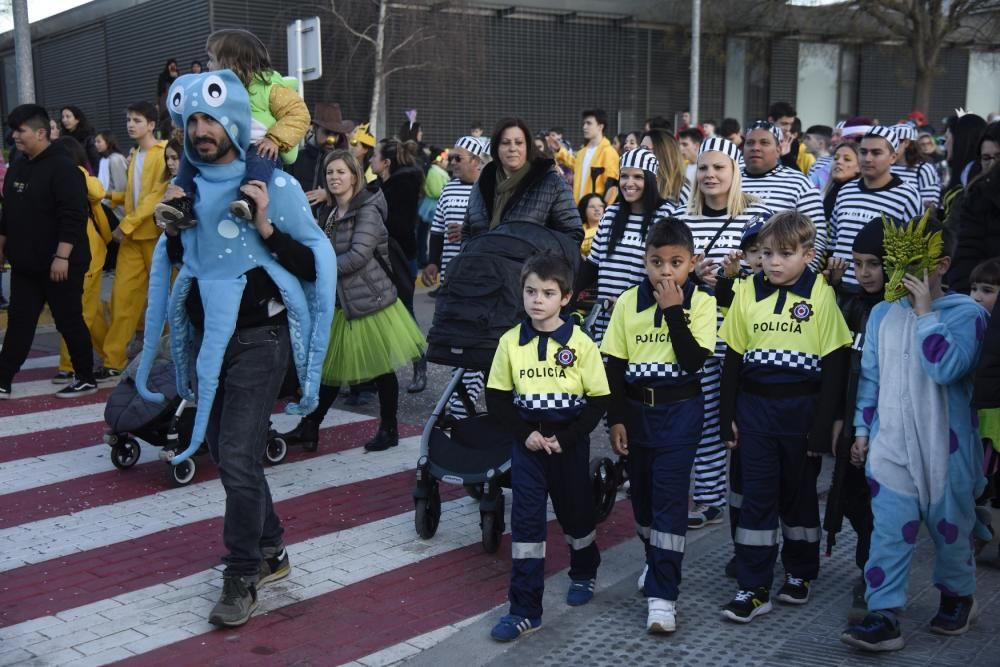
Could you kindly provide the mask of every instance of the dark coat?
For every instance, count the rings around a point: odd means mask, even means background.
[[[950,228],[957,230],[957,249],[946,281],[950,289],[967,293],[970,289],[970,274],[977,265],[986,260],[1000,256],[1000,170],[994,169],[987,175],[971,184],[959,201],[954,203],[947,223]]]
[[[388,180],[382,182],[380,186],[388,209],[388,216],[385,223],[390,237],[395,240],[403,251],[407,259],[414,259],[417,254],[416,232],[418,220],[417,214],[424,178],[423,173],[418,166],[400,168],[394,172]]]
[[[517,187],[502,211],[501,222],[516,221],[527,221],[539,224],[569,235],[578,245],[583,239],[582,223],[570,188],[554,169],[554,162],[550,159],[538,158],[532,164],[528,173]],[[490,229],[496,192],[496,170],[501,167],[495,160],[484,167],[477,183],[471,190],[467,214],[463,228],[463,237],[470,238],[485,233]]]
[[[1000,309],[994,307],[991,320],[985,333],[979,365],[975,377],[973,400],[973,405],[979,409],[1000,408]]]

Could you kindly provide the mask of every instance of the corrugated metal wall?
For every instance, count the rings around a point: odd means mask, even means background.
[[[390,76],[386,92],[388,131],[394,131],[403,120],[402,110],[417,107],[427,142],[446,144],[478,122],[490,126],[501,114],[522,114],[536,132],[553,125],[565,126],[572,141],[579,141],[579,111],[597,105],[609,111],[611,130],[637,128],[648,115],[661,114],[670,117],[687,107],[689,41],[683,26],[662,30],[623,27],[611,17],[557,19],[523,12],[469,10],[459,5],[429,10],[393,5],[389,34],[390,46],[421,30],[430,38],[402,55],[396,64],[428,62],[432,65]],[[319,15],[323,24],[324,78],[306,85],[306,100],[312,108],[317,101],[340,102],[346,117],[360,122],[369,116],[373,52],[339,25],[326,1],[216,0],[155,0],[132,6],[91,23],[34,42],[38,101],[54,112],[67,103],[81,106],[97,129],[110,128],[124,139],[124,106],[139,99],[154,101],[157,78],[168,58],[176,58],[184,72],[193,58],[204,60],[204,40],[212,29],[237,26],[252,30],[268,44],[275,66],[286,69],[286,24],[296,18]],[[861,48],[859,112],[893,119],[910,110],[913,70],[906,50],[867,46]],[[748,41],[745,121],[764,114],[770,100],[795,100],[798,45],[792,40],[754,38]],[[724,41],[715,36],[704,36],[701,75],[701,118],[721,119],[725,62]],[[947,75],[938,80],[930,117],[936,120],[964,102],[968,54],[952,49],[941,56]],[[366,0],[342,0],[336,4],[353,25],[362,29],[374,21],[374,5]],[[5,65],[12,55],[8,50],[0,58]]]

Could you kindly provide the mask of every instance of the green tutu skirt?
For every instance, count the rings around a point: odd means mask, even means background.
[[[426,349],[426,342],[418,326],[401,301],[397,299],[393,304],[380,311],[349,322],[340,308],[336,308],[330,334],[330,338],[322,373],[322,383],[331,386],[339,386],[364,382],[404,367],[421,357]]]

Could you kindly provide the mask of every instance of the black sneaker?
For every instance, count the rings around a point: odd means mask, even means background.
[[[4,384],[0,383],[0,400],[11,399],[11,384],[9,383]]]
[[[165,202],[161,202],[154,207],[154,220],[158,227],[165,230],[169,229],[174,232],[196,226],[197,222],[194,214],[193,203],[189,197],[182,197]]]
[[[688,530],[694,530],[699,529],[709,525],[721,523],[724,519],[723,507],[709,506],[698,503],[688,512]]]
[[[776,596],[778,600],[788,604],[803,605],[807,603],[809,599],[810,589],[810,581],[805,579],[792,576],[786,572],[784,583],[779,590]]]
[[[63,371],[58,371],[53,377],[51,381],[54,384],[60,385],[63,384],[67,384],[73,381],[75,375],[71,372]]]
[[[220,599],[213,608],[208,619],[209,623],[221,627],[232,627],[244,625],[250,618],[257,605],[257,591],[255,585],[247,582],[241,577],[224,577],[223,591]]]
[[[768,613],[772,610],[769,591],[766,587],[761,587],[754,590],[738,590],[732,601],[723,607],[722,613],[725,618],[740,623],[750,623],[756,616]]]
[[[94,372],[95,381],[99,384],[111,384],[120,381],[123,370],[103,367]]]
[[[872,652],[878,652],[893,651],[902,649],[905,643],[900,631],[898,622],[879,612],[872,612],[867,615],[861,623],[850,626],[842,633],[840,638],[842,642],[859,649]]]
[[[252,221],[256,211],[256,204],[248,195],[242,195],[230,203],[229,208],[229,212],[234,216],[248,221]]]
[[[68,385],[56,393],[55,396],[61,398],[73,398],[81,396],[85,396],[93,394],[97,392],[97,384],[93,381],[76,380],[76,381]]]
[[[973,596],[946,596],[942,595],[937,615],[931,620],[930,627],[931,631],[938,634],[953,635],[958,635],[966,633],[977,615],[977,605]]]
[[[262,559],[260,563],[259,574],[259,578],[256,585],[257,590],[261,589],[266,585],[284,578],[291,574],[290,561],[286,549],[282,548],[280,552],[274,556]]]
[[[396,428],[384,428],[380,427],[375,437],[364,445],[364,449],[369,452],[383,451],[398,445],[398,432]]]

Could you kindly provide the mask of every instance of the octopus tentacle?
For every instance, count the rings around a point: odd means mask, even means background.
[[[154,249],[149,280],[147,308],[145,318],[144,343],[135,380],[137,390],[144,400],[156,403],[164,403],[166,399],[162,393],[148,391],[148,379],[154,363],[159,345],[159,340],[163,332],[171,289],[170,284],[171,265],[166,248],[166,236],[161,236]]]
[[[205,314],[204,333],[196,364],[198,383],[197,389],[196,414],[188,447],[169,461],[175,466],[189,458],[196,452],[203,442],[219,383],[220,372],[226,350],[235,331],[240,302],[246,281],[244,276],[231,280],[199,280],[199,289]]]
[[[195,396],[189,376],[190,362],[191,337],[186,307],[186,302],[195,281],[188,268],[184,267],[175,281],[169,308],[169,314],[171,329],[171,349],[175,367],[178,394],[184,399],[190,402],[195,402]]]

